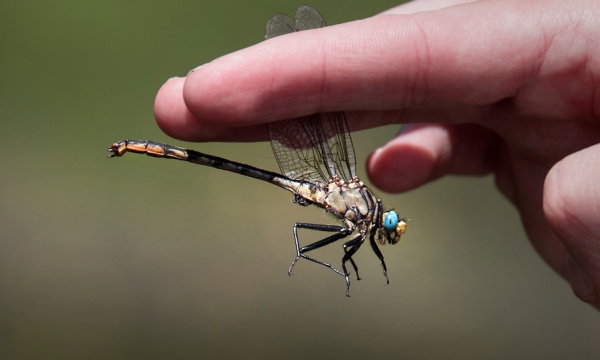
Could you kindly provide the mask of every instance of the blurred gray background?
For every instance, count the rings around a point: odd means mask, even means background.
[[[159,130],[153,119],[153,100],[158,89],[170,76],[184,76],[191,69],[224,54],[263,41],[266,21],[278,11],[292,15],[300,2],[289,0],[266,0],[218,2],[201,0],[91,1],[2,1],[0,10],[0,359],[195,359],[199,358],[492,359],[596,359],[600,351],[600,314],[574,297],[567,283],[542,262],[528,242],[515,209],[497,192],[492,178],[445,178],[406,194],[396,195],[373,191],[411,220],[400,244],[382,247],[389,269],[390,284],[385,286],[379,262],[367,246],[355,256],[364,280],[351,282],[351,298],[346,298],[343,278],[318,265],[301,260],[289,278],[286,271],[295,254],[291,227],[296,222],[336,223],[317,208],[293,205],[291,194],[268,184],[211,168],[135,155],[107,161],[105,150],[111,143],[126,138],[150,139],[187,147],[271,170],[278,169],[268,143],[240,144],[192,144],[170,139]],[[331,25],[374,15],[398,3],[391,0],[316,0],[308,4],[319,10]],[[399,125],[354,133],[360,174],[365,181],[364,162],[369,153],[396,135]],[[341,243],[318,252],[320,258],[340,264]],[[304,231],[302,240],[314,239]]]

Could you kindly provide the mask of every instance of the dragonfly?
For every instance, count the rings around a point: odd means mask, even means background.
[[[122,156],[127,152],[144,154],[155,157],[180,160],[225,170],[268,182],[294,193],[294,203],[303,206],[315,205],[341,220],[343,225],[296,223],[293,228],[296,255],[287,272],[290,276],[295,264],[302,258],[327,267],[346,279],[346,296],[349,296],[350,282],[346,262],[350,262],[359,281],[358,267],[352,257],[367,239],[373,251],[380,261],[387,285],[389,281],[385,260],[377,244],[397,244],[406,228],[406,221],[393,210],[384,210],[383,204],[357,176],[355,154],[344,111],[318,113],[293,119],[269,123],[267,127],[271,145],[281,173],[274,172],[188,149],[152,141],[126,139],[113,144],[109,149],[109,158]],[[283,14],[276,14],[267,23],[265,40],[293,32],[321,28],[327,25],[320,13],[311,7],[303,5],[296,10],[295,21]],[[353,235],[351,239],[343,243],[342,271],[330,264],[307,255],[307,253]],[[331,233],[328,237],[305,246],[299,246],[298,229],[303,229]]]

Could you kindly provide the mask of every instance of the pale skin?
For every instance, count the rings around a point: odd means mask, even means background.
[[[539,254],[555,271],[569,281],[576,296],[600,309],[600,144],[600,54],[600,1],[569,0],[463,1],[456,0],[422,0],[403,5],[368,19],[278,37],[219,58],[181,78],[172,79],[163,85],[156,98],[155,113],[159,125],[169,136],[188,141],[267,141],[266,123],[319,112],[345,110],[351,130],[365,129],[392,123],[411,124],[397,137],[373,153],[367,161],[367,174],[376,186],[387,192],[407,191],[447,174],[474,175],[494,174],[498,188],[518,209],[530,240]]]

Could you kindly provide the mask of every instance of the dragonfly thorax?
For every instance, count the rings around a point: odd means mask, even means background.
[[[355,223],[364,221],[368,223],[372,222],[376,206],[376,199],[369,189],[358,179],[341,184],[333,182],[329,184],[328,191],[324,199],[324,206],[328,212],[332,213],[340,218],[347,219]]]

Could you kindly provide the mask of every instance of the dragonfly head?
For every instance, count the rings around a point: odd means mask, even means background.
[[[407,225],[404,219],[399,218],[398,214],[393,210],[391,210],[384,213],[382,219],[382,224],[380,224],[380,233],[379,240],[383,245],[386,239],[389,244],[395,244],[399,242],[402,235],[405,231]]]

